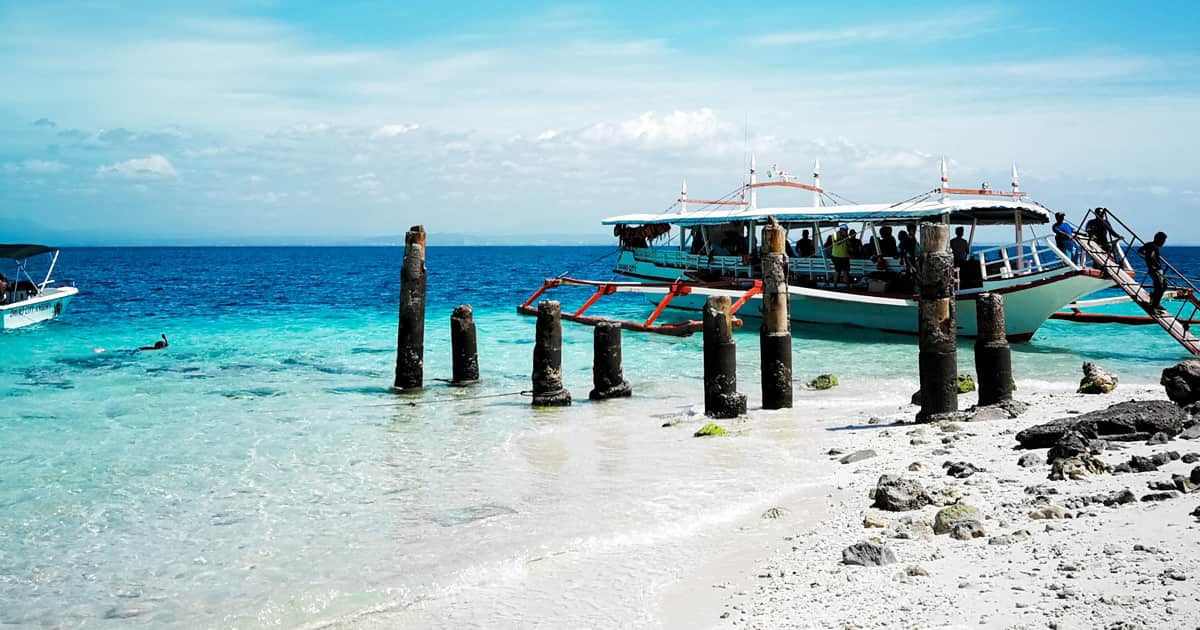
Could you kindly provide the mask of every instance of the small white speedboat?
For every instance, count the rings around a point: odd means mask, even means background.
[[[52,319],[60,315],[70,301],[79,291],[75,286],[57,286],[52,276],[59,254],[58,250],[48,246],[31,244],[0,244],[0,330],[18,328]],[[30,260],[46,254],[53,254],[50,263],[42,282],[36,282],[30,274],[28,264]],[[5,275],[6,267],[16,268],[12,276]],[[9,260],[13,265],[4,265]]]

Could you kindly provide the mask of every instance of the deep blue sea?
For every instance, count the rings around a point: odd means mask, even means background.
[[[646,564],[626,569],[639,578],[671,575],[708,524],[724,522],[787,490],[798,460],[797,445],[755,434],[720,451],[659,425],[702,401],[700,339],[625,334],[625,368],[635,399],[589,404],[591,329],[565,324],[565,383],[580,403],[567,410],[533,411],[516,392],[527,389],[534,321],[513,311],[545,278],[567,271],[578,277],[609,278],[615,251],[602,247],[431,247],[428,253],[427,390],[399,397],[388,390],[393,374],[400,248],[107,248],[62,250],[56,278],[74,280],[81,292],[58,321],[0,334],[0,624],[21,627],[267,628],[315,625],[372,610],[402,610],[410,626],[492,627],[516,622],[533,608],[581,610],[581,625],[625,623],[593,600],[609,589],[628,611],[636,595],[588,577],[587,566],[620,566],[634,556]],[[1186,356],[1159,328],[1050,322],[1027,344],[1014,345],[1014,369],[1022,389],[1077,380],[1081,361],[1097,361],[1128,382],[1156,382],[1160,370]],[[916,384],[916,338],[832,327],[794,327],[797,379],[832,371],[841,378],[836,400],[902,408]],[[449,377],[448,316],[460,302],[474,305],[484,382],[473,389],[450,389],[434,380]],[[756,332],[739,332],[741,388],[757,401]],[[595,308],[596,313],[644,318],[650,307],[636,296],[613,296]],[[1167,248],[1167,259],[1200,276],[1200,248]],[[131,352],[164,333],[171,345],[161,352]],[[563,290],[564,311],[582,302],[587,291]],[[959,352],[962,371],[972,371],[969,341]],[[770,416],[791,425],[805,418]]]

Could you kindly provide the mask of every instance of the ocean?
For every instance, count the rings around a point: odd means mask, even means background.
[[[802,415],[772,411],[740,425],[740,440],[693,440],[690,435],[702,397],[701,340],[624,333],[625,371],[635,398],[590,404],[591,328],[564,323],[564,378],[577,403],[568,409],[533,410],[519,392],[528,389],[534,324],[513,309],[547,278],[568,271],[577,277],[608,278],[615,252],[605,247],[430,247],[424,391],[392,394],[400,248],[84,248],[63,250],[55,277],[74,280],[82,291],[58,321],[0,334],[0,622],[18,627],[243,628],[315,627],[390,611],[401,627],[514,627],[536,617],[563,626],[654,626],[655,598],[695,562],[695,549],[720,544],[722,532],[809,483],[804,472],[815,465]],[[793,332],[797,380],[834,372],[842,384],[831,392],[797,391],[797,398],[835,415],[842,405],[900,418],[917,381],[915,337],[798,324]],[[1013,346],[1019,393],[1078,380],[1082,361],[1096,361],[1128,383],[1150,383],[1186,354],[1158,328],[1048,322],[1029,343]],[[448,315],[460,302],[474,305],[483,382],[474,388],[449,388]],[[738,331],[740,390],[759,400],[756,331]],[[641,297],[605,297],[593,313],[640,318],[651,310]],[[1200,248],[1167,248],[1166,257],[1186,272],[1200,274]],[[135,352],[162,334],[171,342],[164,352]],[[581,303],[587,292],[563,289],[564,310]],[[973,372],[969,341],[960,347],[960,371]],[[661,428],[672,418],[685,418],[682,428]]]

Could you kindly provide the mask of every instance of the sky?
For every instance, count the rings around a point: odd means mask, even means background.
[[[722,197],[744,182],[748,157],[803,175],[820,159],[824,187],[857,202],[900,201],[937,186],[939,158],[947,157],[952,185],[1005,187],[1014,161],[1032,198],[1077,218],[1089,207],[1105,205],[1143,231],[1167,230],[1173,243],[1200,243],[1200,37],[1200,6],[1182,2],[895,3],[891,2],[698,3],[684,2],[527,3],[267,2],[0,2],[0,240],[21,241],[32,235],[110,242],[354,241],[400,234],[418,222],[434,233],[493,235],[605,235],[600,218],[628,212],[662,212],[674,202],[685,177],[690,197]],[[763,193],[759,205],[803,205],[809,199]]]

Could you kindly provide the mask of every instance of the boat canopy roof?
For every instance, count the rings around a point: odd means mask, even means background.
[[[55,248],[43,245],[31,244],[0,244],[0,259],[22,260],[42,254],[55,251]]]
[[[906,223],[946,218],[953,224],[1010,225],[1015,223],[1016,212],[1020,212],[1022,222],[1042,224],[1051,222],[1052,213],[1040,204],[1012,199],[956,199],[938,200],[925,199],[894,204],[855,204],[809,207],[782,207],[749,209],[712,206],[681,214],[677,212],[660,214],[630,214],[602,219],[603,225],[626,225],[671,224],[683,226],[706,225],[748,221],[758,224],[766,223],[770,216],[782,223],[795,223],[831,225],[854,222],[889,223]]]

